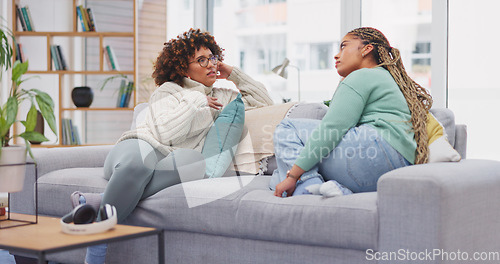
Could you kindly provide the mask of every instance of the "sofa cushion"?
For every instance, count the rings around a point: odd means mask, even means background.
[[[441,123],[434,117],[432,113],[428,113],[427,130],[429,145],[429,153],[428,162],[444,162],[453,161],[455,162],[460,161],[461,158],[459,153],[452,147],[448,141],[446,133]]]
[[[138,126],[136,125],[142,124],[145,120],[145,119],[149,104],[147,103],[140,103],[134,107],[133,117],[131,127],[130,129],[132,130],[136,128]]]
[[[331,247],[356,249],[377,248],[377,230],[378,223],[376,193],[363,193],[340,197],[325,199],[320,196],[307,195],[284,198],[275,197],[268,187],[270,176],[243,176],[208,179],[180,184],[167,188],[140,202],[130,217],[125,222],[129,224],[151,226],[172,230],[241,238]]]
[[[243,127],[245,120],[244,104],[241,98],[241,94],[238,94],[236,98],[224,107],[207,134],[202,151],[206,164],[206,176],[210,178],[216,177],[220,177],[225,173],[232,161],[236,153],[236,150],[243,131]]]
[[[291,118],[303,118],[318,119],[322,119],[326,113],[328,109],[328,108],[325,104],[321,103],[299,103],[289,110],[286,117]]]
[[[455,119],[454,114],[450,109],[444,108],[433,108],[429,110],[442,125],[444,128],[448,138],[449,143],[453,146],[455,145]]]

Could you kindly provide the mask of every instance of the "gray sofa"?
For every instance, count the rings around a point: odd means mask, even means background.
[[[462,156],[462,161],[433,163],[402,168],[387,173],[380,178],[377,191],[332,198],[311,195],[285,198],[274,197],[268,186],[274,163],[270,158],[267,172],[261,176],[248,175],[208,179],[176,185],[161,191],[142,201],[125,222],[130,225],[151,226],[163,229],[165,236],[165,254],[168,263],[397,263],[418,263],[419,258],[424,263],[440,263],[455,259],[459,253],[474,257],[476,252],[497,252],[500,247],[500,211],[497,206],[500,201],[500,162],[487,160],[466,160],[466,125],[455,125],[452,111],[445,109],[431,110],[445,127],[450,142]],[[38,214],[59,217],[72,210],[69,195],[76,190],[84,192],[103,192],[107,182],[102,178],[104,160],[112,146],[84,146],[86,147],[34,149],[38,165]],[[156,238],[145,238],[109,244],[107,263],[157,263]],[[34,213],[34,169],[28,168],[24,191],[12,195],[11,207],[14,212]],[[321,117],[326,109],[320,104],[302,104],[294,108],[289,117]],[[82,263],[85,253],[83,249],[47,256],[51,260],[64,263]]]

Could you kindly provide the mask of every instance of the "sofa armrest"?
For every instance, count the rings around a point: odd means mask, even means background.
[[[102,167],[107,155],[114,145],[104,145],[100,146],[89,146],[73,147],[51,148],[32,148],[36,163],[37,176],[40,177],[52,171],[69,168]],[[27,165],[23,191],[11,194],[10,209],[14,212],[31,214],[35,214],[35,165]],[[29,157],[27,161],[33,161]]]
[[[100,146],[85,146],[73,147],[51,148],[34,148],[33,151],[38,169],[38,176],[41,176],[49,172],[61,169],[72,168],[97,167],[104,167],[104,162],[109,152],[113,147],[115,145],[102,145]]]
[[[500,211],[497,206],[500,199],[500,162],[489,160],[463,160],[459,162],[447,162],[410,166],[392,171],[381,177],[378,183],[378,200],[380,227],[379,246],[379,252],[395,252],[402,249],[417,253],[438,250],[445,252],[466,252],[470,258],[476,252],[497,252],[500,247],[500,240],[498,236],[500,232]],[[441,256],[426,263],[441,263]],[[410,260],[396,263],[412,263]]]
[[[466,159],[467,143],[467,126],[464,124],[457,124],[455,128],[455,143],[454,147],[461,156],[462,159]]]

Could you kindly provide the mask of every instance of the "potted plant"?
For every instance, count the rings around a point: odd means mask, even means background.
[[[34,131],[37,120],[37,112],[39,111],[47,122],[52,131],[57,135],[54,111],[54,103],[51,97],[46,93],[37,89],[23,89],[19,86],[28,79],[23,79],[23,75],[27,72],[28,66],[28,62],[15,61],[12,65],[12,48],[9,43],[8,38],[10,36],[15,44],[15,39],[9,29],[2,27],[0,29],[0,68],[7,70],[12,67],[12,85],[6,102],[0,106],[0,192],[13,192],[21,190],[24,179],[24,172],[25,166],[13,166],[16,164],[25,164],[26,160],[26,150],[34,159],[30,146],[30,141],[44,142],[49,140],[43,134]],[[18,120],[18,114],[21,104],[26,100],[31,106],[24,120]],[[10,140],[16,137],[23,138],[25,142],[25,146],[13,146],[9,145]],[[13,126],[19,122],[26,128],[22,133],[11,134]],[[13,171],[18,169],[21,168],[21,171]]]
[[[25,81],[22,77],[28,68],[28,62],[22,63],[16,60],[12,67],[12,87],[9,93],[9,96],[5,104],[1,107],[0,116],[0,165],[5,165],[0,172],[0,191],[6,191],[11,192],[21,190],[23,181],[19,181],[20,175],[24,176],[24,172],[14,172],[9,169],[15,169],[16,166],[10,166],[7,164],[24,164],[26,160],[26,150],[34,159],[30,146],[32,141],[44,142],[49,140],[44,135],[35,131],[38,110],[47,122],[52,131],[57,135],[56,128],[54,110],[54,103],[51,97],[46,93],[37,89],[30,89],[26,90],[20,88],[21,83]],[[23,101],[28,101],[31,106],[24,120],[17,120],[18,111],[20,106]],[[10,146],[9,141],[15,137],[23,138],[25,142],[25,146]],[[11,129],[19,121],[25,128],[24,132],[17,134],[11,134]],[[13,180],[12,177],[18,178],[17,180]]]

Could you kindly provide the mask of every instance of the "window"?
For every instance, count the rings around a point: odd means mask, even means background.
[[[313,70],[322,70],[326,69],[333,70],[333,60],[334,56],[333,51],[333,47],[332,43],[324,43],[320,44],[311,44],[310,69]]]
[[[166,0],[167,4],[167,23],[166,21],[167,29],[167,40],[171,39],[184,32],[188,30],[189,28],[194,27],[194,0],[181,0],[183,1],[175,0]]]
[[[500,37],[496,33],[498,29],[498,16],[497,11],[500,7],[500,2],[483,0],[472,1],[460,0],[449,1],[449,43],[448,104],[449,108],[454,111],[457,123],[467,124],[468,136],[467,154],[469,158],[482,158],[500,160],[500,144],[497,139],[500,126],[498,120],[500,100],[500,86],[497,80],[498,70],[498,63],[500,55],[493,47],[500,41]]]
[[[431,91],[431,46],[432,0],[408,0],[404,1],[396,0],[362,0],[362,26],[368,26],[376,28],[382,31],[386,36],[392,45],[400,50],[404,66],[414,80],[427,89]]]
[[[217,41],[225,50],[225,61],[232,65],[239,65],[244,71],[265,84],[275,102],[280,102],[284,99],[299,100],[299,88],[301,89],[300,96],[300,101],[321,101],[330,99],[340,78],[334,69],[334,54],[340,39],[340,0],[293,1],[275,0],[242,0],[238,1],[220,1],[214,8],[213,32]],[[271,70],[282,63],[285,58],[289,59],[292,66],[288,68],[288,78],[284,79],[272,73]]]

